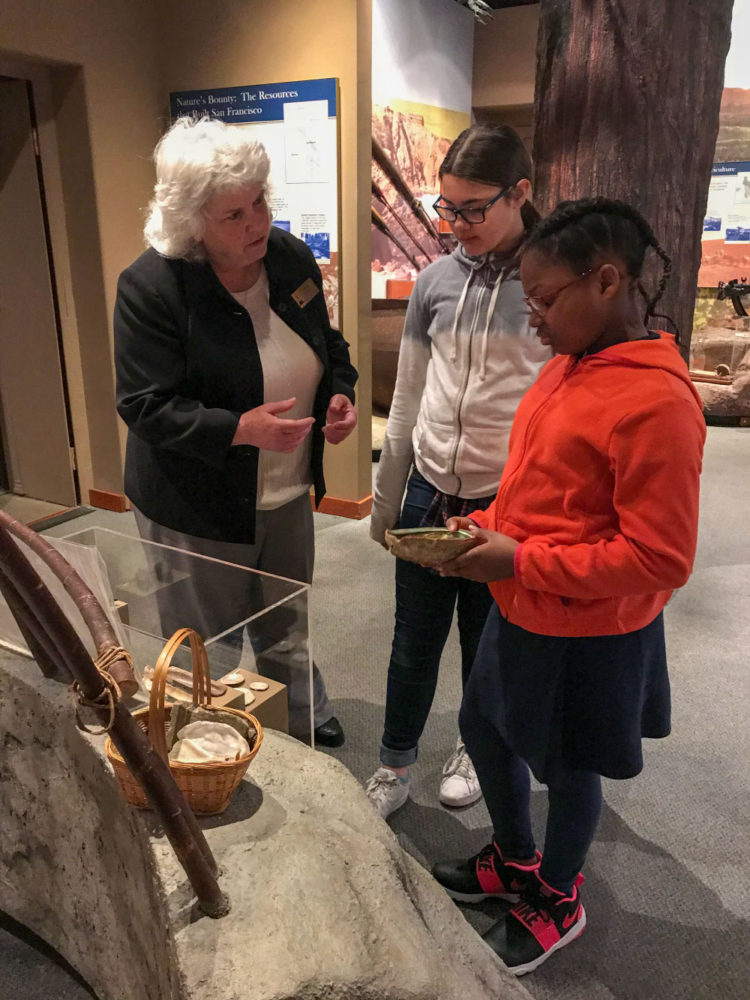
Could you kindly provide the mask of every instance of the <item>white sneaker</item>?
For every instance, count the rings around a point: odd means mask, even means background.
[[[444,766],[439,795],[440,802],[444,805],[452,807],[460,807],[469,805],[477,801],[482,795],[478,779],[472,762],[462,741],[459,738],[456,749]]]
[[[380,817],[384,819],[403,805],[407,800],[409,796],[410,777],[407,772],[406,780],[401,780],[393,770],[380,766],[368,781],[365,787],[367,797]]]

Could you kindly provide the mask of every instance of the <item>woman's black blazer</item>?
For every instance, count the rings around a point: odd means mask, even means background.
[[[120,275],[114,317],[117,411],[128,426],[124,489],[134,505],[153,521],[177,531],[215,540],[253,543],[259,451],[255,446],[230,446],[241,413],[264,403],[262,369],[250,315],[218,281],[209,264],[164,258],[151,248]],[[315,397],[311,468],[317,505],[325,493],[322,463],[324,442],[322,430],[330,397],[341,392],[353,402],[357,373],[349,360],[348,344],[330,324],[324,298],[320,271],[308,246],[294,236],[272,227],[265,259],[271,309],[313,349],[325,368]],[[319,291],[301,308],[292,294],[311,278]]]

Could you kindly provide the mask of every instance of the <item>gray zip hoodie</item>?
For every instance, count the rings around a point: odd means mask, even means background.
[[[494,253],[472,258],[460,246],[450,255],[433,262],[419,275],[408,306],[400,349],[397,379],[376,479],[370,535],[382,544],[385,530],[398,524],[403,495],[412,462],[420,473],[441,492],[470,499],[490,495],[496,491],[507,457],[509,433],[517,405],[551,354],[530,328],[516,261]]]

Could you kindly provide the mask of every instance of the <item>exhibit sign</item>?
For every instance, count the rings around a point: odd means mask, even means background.
[[[717,162],[713,166],[702,233],[702,257],[698,280],[699,287],[717,287],[720,281],[724,282],[747,275],[750,271],[750,159],[730,162]]]
[[[271,160],[269,201],[274,225],[302,239],[310,248],[322,273],[327,306],[333,324],[338,326],[339,296],[338,81],[334,78],[174,92],[170,94],[171,119],[184,116],[200,117],[206,115],[236,126],[252,129],[252,138],[262,143]]]
[[[735,162],[714,164],[709,188],[707,209],[703,229],[703,239],[707,241],[714,239],[723,239],[726,243],[750,244],[750,161]]]
[[[732,37],[725,64],[724,87],[720,104],[719,126],[702,236],[702,259],[698,279],[699,288],[716,288],[720,283],[750,275],[750,64],[747,59],[747,41],[750,31],[750,0],[735,0],[732,13]]]

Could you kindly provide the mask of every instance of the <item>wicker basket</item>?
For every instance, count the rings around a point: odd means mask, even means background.
[[[204,644],[198,633],[186,628],[175,633],[165,645],[154,668],[149,707],[135,712],[134,717],[147,733],[152,747],[167,762],[173,777],[194,813],[204,815],[215,815],[223,812],[227,807],[236,788],[261,745],[263,734],[260,722],[249,713],[229,708],[215,709],[211,704],[209,665]],[[176,651],[186,638],[190,640],[193,675],[193,703],[207,709],[237,715],[254,727],[257,734],[249,754],[236,760],[223,762],[191,763],[169,760],[166,743],[171,708],[164,705],[167,670]],[[127,801],[136,807],[147,809],[151,806],[140,784],[131,773],[127,765],[110,738],[105,743],[105,750]]]

